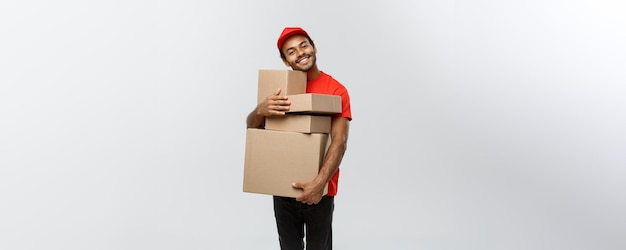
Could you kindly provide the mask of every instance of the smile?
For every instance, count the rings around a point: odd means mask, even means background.
[[[304,64],[308,63],[310,57],[308,56],[306,56],[302,58],[295,62],[302,64]]]

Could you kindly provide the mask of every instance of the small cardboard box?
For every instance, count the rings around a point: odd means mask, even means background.
[[[303,115],[287,114],[283,116],[272,116],[266,117],[265,124],[265,129],[270,130],[286,131],[306,133],[330,133],[331,125],[331,116],[307,115]]]
[[[246,134],[246,146],[244,170],[243,191],[250,193],[267,194],[294,198],[301,194],[303,190],[292,187],[292,183],[309,181],[316,177],[323,162],[328,138],[328,134],[314,133],[310,134],[249,128]],[[325,195],[327,192],[327,185],[324,190]]]
[[[299,112],[297,113],[320,114],[332,114],[341,113],[342,111],[341,97],[333,95],[319,94],[308,93],[308,94],[287,95],[288,99],[291,103],[288,113],[292,113]]]
[[[262,102],[266,98],[274,93],[279,87],[281,90],[280,96],[302,94],[306,93],[306,89],[307,77],[305,72],[292,70],[284,70],[260,69],[258,73],[258,97],[257,104]]]

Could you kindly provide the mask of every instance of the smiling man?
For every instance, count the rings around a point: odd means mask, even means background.
[[[307,73],[307,81],[306,92],[311,93],[335,95],[340,96],[342,100],[342,112],[332,116],[330,138],[331,142],[326,153],[325,158],[318,174],[314,179],[300,183],[293,183],[293,187],[302,189],[302,194],[295,198],[274,196],[274,210],[281,249],[304,249],[304,238],[306,234],[306,249],[313,250],[332,249],[332,220],[334,208],[334,198],[337,194],[339,174],[339,167],[347,147],[349,124],[352,119],[349,95],[347,89],[330,75],[318,69],[316,57],[317,48],[307,32],[299,27],[285,27],[279,37],[277,46],[281,57],[286,66],[290,67],[294,70],[302,71]],[[280,88],[275,93],[269,96],[254,109],[247,117],[247,128],[263,128],[266,116],[284,115],[291,105],[287,97],[280,95]],[[323,195],[324,188],[328,184],[328,194]]]

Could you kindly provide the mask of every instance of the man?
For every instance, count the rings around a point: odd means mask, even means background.
[[[282,197],[274,196],[274,210],[281,249],[304,249],[303,239],[306,234],[306,249],[311,250],[332,249],[332,218],[334,206],[334,197],[337,193],[337,188],[340,164],[347,146],[349,123],[352,119],[351,114],[350,101],[347,89],[340,83],[329,75],[319,70],[316,61],[317,48],[307,32],[299,27],[286,27],[279,36],[277,46],[281,57],[285,65],[295,70],[307,72],[307,81],[306,92],[341,96],[342,102],[342,113],[333,115],[330,136],[331,141],[318,175],[310,181],[292,184],[294,188],[302,189],[302,194],[295,198]],[[254,109],[247,117],[247,128],[263,128],[266,116],[280,116],[290,109],[290,102],[287,97],[279,95],[281,90],[277,89],[274,94],[269,96]],[[328,194],[323,195],[324,187],[328,183]]]

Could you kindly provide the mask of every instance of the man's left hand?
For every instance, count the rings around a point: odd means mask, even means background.
[[[309,205],[313,205],[319,203],[322,198],[323,194],[323,190],[325,185],[320,185],[313,182],[315,181],[308,181],[310,182],[298,183],[294,183],[291,185],[295,188],[302,189],[303,193],[300,196],[296,197],[296,200],[302,203]]]

